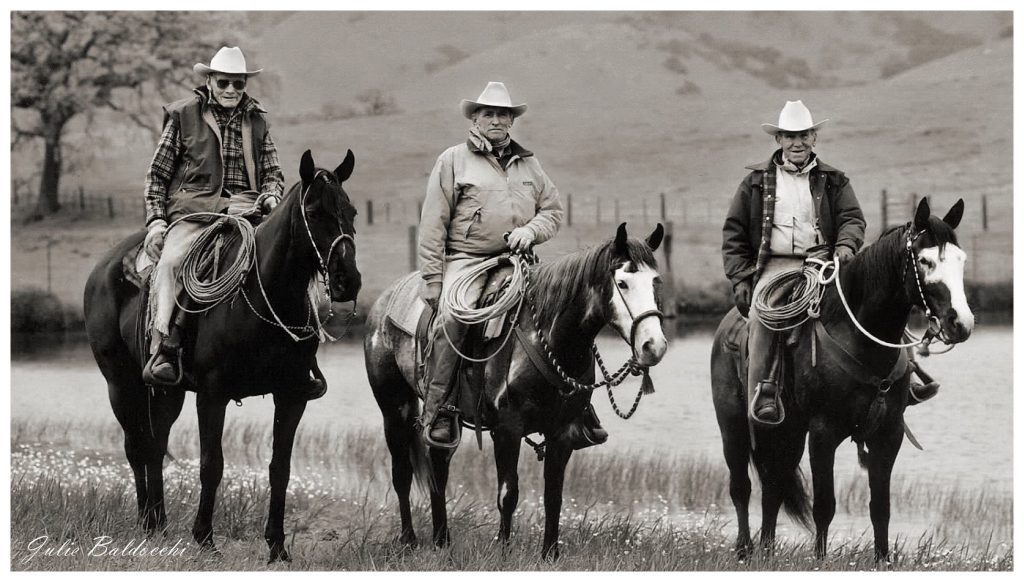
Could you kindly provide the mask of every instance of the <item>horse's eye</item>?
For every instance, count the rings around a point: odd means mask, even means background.
[[[930,260],[923,257],[919,259],[919,263],[924,267],[930,269],[934,268],[934,263]]]
[[[618,288],[623,289],[623,290],[628,289],[628,284],[624,281],[619,280],[617,283]]]

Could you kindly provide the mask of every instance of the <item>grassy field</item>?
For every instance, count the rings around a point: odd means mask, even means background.
[[[913,515],[933,523],[920,537],[893,539],[894,559],[890,564],[874,564],[865,478],[839,486],[837,519],[854,518],[863,534],[847,537],[833,534],[829,557],[821,562],[812,557],[810,533],[784,526],[774,554],[737,562],[730,550],[736,530],[722,461],[646,453],[613,457],[598,450],[581,452],[570,462],[562,514],[561,559],[553,563],[539,559],[543,520],[541,467],[527,448],[520,461],[521,499],[509,548],[496,543],[497,518],[492,459],[487,448],[477,452],[468,439],[456,456],[449,486],[449,515],[454,544],[446,550],[408,549],[398,546],[397,502],[390,486],[388,453],[377,430],[299,430],[285,522],[294,561],[269,567],[284,570],[845,570],[1013,570],[1012,537],[1012,498],[979,490],[936,490],[907,480],[893,483],[894,524]],[[171,459],[165,469],[169,525],[164,535],[147,540],[134,523],[135,501],[117,425],[80,423],[43,425],[15,422],[12,427],[12,570],[265,570],[267,551],[262,535],[268,501],[266,469],[270,453],[269,426],[229,422],[225,439],[226,468],[215,514],[215,537],[221,555],[200,554],[189,533],[198,501],[198,453],[195,429],[183,422],[172,434]],[[421,543],[430,536],[429,506],[424,496],[414,494],[414,520]],[[113,555],[144,543],[143,548],[166,548],[172,556]]]

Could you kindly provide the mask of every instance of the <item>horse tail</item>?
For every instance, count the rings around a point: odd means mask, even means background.
[[[751,459],[761,481],[762,485],[770,480],[775,480],[781,497],[782,507],[787,514],[806,529],[812,529],[812,507],[810,497],[807,492],[803,473],[798,465],[787,471],[782,468],[781,457],[777,458],[766,451],[762,448],[752,454]]]
[[[417,488],[421,494],[426,495],[430,492],[437,492],[437,486],[430,458],[430,451],[422,436],[418,423],[414,423],[411,441],[408,448],[409,458],[413,471],[414,479]],[[414,405],[417,409],[416,417],[421,417],[420,405],[417,399]]]
[[[861,468],[868,469],[869,453],[866,449],[863,441],[859,440],[856,440],[857,450],[858,462]]]
[[[783,508],[790,517],[801,524],[804,528],[810,530],[812,526],[812,508],[811,501],[805,486],[805,477],[798,466],[793,472],[784,477],[783,485],[781,489],[782,493]]]

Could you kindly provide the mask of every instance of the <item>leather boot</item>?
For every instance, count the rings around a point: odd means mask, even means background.
[[[150,358],[143,370],[142,378],[145,383],[158,386],[171,387],[179,385],[182,379],[182,352],[180,344],[180,332],[175,321],[171,322],[168,336],[162,340],[157,350]]]
[[[914,405],[923,402],[932,398],[937,394],[940,384],[936,381],[929,374],[922,370],[918,362],[912,360],[911,362],[914,372],[924,383],[912,381],[910,384],[910,397],[907,405]]]
[[[460,357],[443,336],[439,340],[435,339],[430,355],[430,364],[428,369],[429,381],[424,399],[424,410],[425,440],[430,446],[440,448],[453,448],[457,446],[459,438],[458,423],[458,410],[455,405],[458,400],[458,383],[456,377]]]
[[[601,425],[595,410],[592,404],[589,402],[582,415],[578,430],[570,428],[569,439],[574,451],[592,446],[602,444],[608,440],[608,432]]]

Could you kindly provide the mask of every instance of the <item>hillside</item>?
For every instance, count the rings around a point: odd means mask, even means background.
[[[911,194],[932,195],[941,208],[963,195],[969,203],[962,231],[975,243],[995,241],[989,261],[1006,262],[1012,225],[1012,40],[1008,13],[495,13],[294,13],[273,24],[264,20],[256,64],[277,75],[255,80],[251,90],[268,106],[287,181],[295,180],[300,153],[310,147],[323,165],[333,167],[351,147],[358,163],[347,188],[360,210],[361,259],[388,268],[365,276],[368,290],[378,289],[408,267],[405,227],[414,223],[426,175],[443,148],[463,140],[467,124],[456,109],[461,98],[474,98],[487,80],[505,80],[516,100],[529,102],[530,111],[514,125],[513,136],[535,152],[563,194],[572,194],[576,224],[549,246],[552,253],[564,252],[611,235],[617,198],[621,218],[639,231],[654,225],[659,193],[663,193],[680,242],[674,269],[688,283],[720,280],[719,231],[722,215],[746,164],[764,159],[774,146],[758,125],[775,120],[785,99],[803,99],[819,119],[830,118],[817,143],[822,158],[849,172],[869,220],[869,238],[877,234],[881,189],[902,201],[892,207],[893,221],[906,218]],[[13,224],[12,257],[14,280],[38,285],[43,242],[57,226],[68,231],[55,243],[63,293],[77,298],[87,265],[116,237],[138,225],[142,179],[153,148],[150,137],[109,122],[75,139],[90,144],[88,163],[66,177],[65,187],[110,193],[139,206],[113,229],[97,219],[49,221],[34,225]],[[376,116],[336,116],[370,89],[392,98],[398,112]],[[979,195],[987,195],[990,233],[981,242]],[[374,200],[378,225],[367,226],[367,200]],[[30,167],[22,153],[14,169]],[[971,276],[989,278],[984,268]]]

